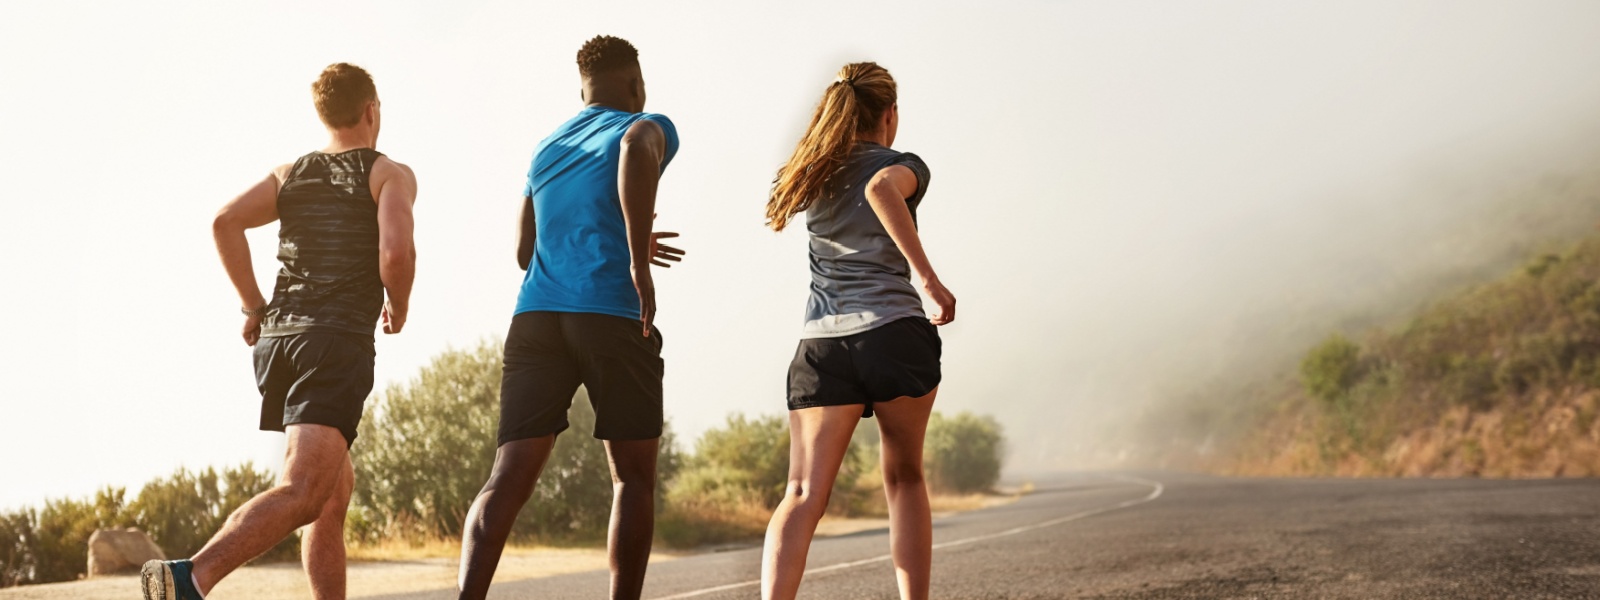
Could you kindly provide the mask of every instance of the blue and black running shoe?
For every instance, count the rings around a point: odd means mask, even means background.
[[[194,585],[192,575],[193,563],[189,560],[162,561],[152,560],[145,563],[142,568],[141,576],[145,600],[205,600]]]

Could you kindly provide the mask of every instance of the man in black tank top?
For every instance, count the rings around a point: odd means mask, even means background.
[[[192,559],[145,563],[141,580],[146,600],[200,600],[222,577],[282,541],[300,527],[309,525],[302,541],[305,566],[314,598],[345,598],[344,519],[354,480],[348,452],[373,383],[374,329],[381,323],[385,333],[399,333],[406,321],[415,263],[412,235],[416,180],[410,169],[374,150],[380,126],[379,102],[371,77],[361,68],[340,62],[325,69],[312,88],[317,111],[330,133],[329,146],[280,167],[221,209],[214,222],[214,235],[223,264],[242,301],[244,342],[253,347],[256,378],[262,396],[261,429],[288,432],[288,451],[280,484],[236,509],[224,526]],[[262,296],[253,272],[245,230],[276,222],[280,224],[278,259],[282,262],[270,302]]]

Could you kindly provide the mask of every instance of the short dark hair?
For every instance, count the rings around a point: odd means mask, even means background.
[[[581,74],[586,77],[590,77],[624,68],[638,66],[638,54],[636,48],[626,40],[613,36],[599,35],[586,42],[577,54],[577,63]]]
[[[376,100],[375,84],[368,72],[357,66],[346,63],[336,63],[325,68],[312,86],[314,102],[320,119],[329,127],[342,128],[356,125],[360,120],[367,103]]]

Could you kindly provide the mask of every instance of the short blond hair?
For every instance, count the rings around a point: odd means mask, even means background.
[[[336,63],[325,68],[312,86],[313,99],[320,119],[328,126],[334,128],[344,128],[354,126],[359,122],[367,104],[376,100],[375,84],[368,72],[357,66],[346,63]]]

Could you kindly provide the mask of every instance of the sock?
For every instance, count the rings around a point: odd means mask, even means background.
[[[191,578],[191,583],[196,594],[201,596],[201,600],[204,600],[204,595],[200,591],[201,587],[199,586],[198,581],[194,574],[191,572],[190,576]]]

